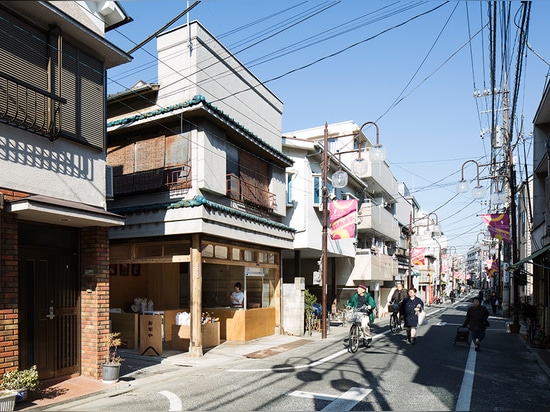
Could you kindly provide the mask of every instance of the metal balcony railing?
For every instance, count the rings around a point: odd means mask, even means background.
[[[226,177],[227,187],[226,193],[229,198],[246,204],[252,205],[271,212],[276,207],[276,195],[267,191],[263,188],[250,183],[232,174],[227,174]]]
[[[176,166],[172,166],[168,168],[162,168],[122,175],[118,175],[113,176],[114,196],[161,191],[171,191],[183,189],[187,189],[191,187],[191,166],[186,164]]]
[[[61,132],[62,127],[61,118],[61,110],[62,104],[66,104],[66,99],[62,98],[51,93],[40,89],[30,84],[15,78],[5,73],[0,72],[0,121],[18,128],[26,130],[30,132],[48,137],[52,141],[58,138]]]

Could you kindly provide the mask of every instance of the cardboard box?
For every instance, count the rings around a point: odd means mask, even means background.
[[[190,325],[172,325],[172,335],[171,348],[177,350],[188,351],[190,344]],[[202,339],[202,346],[206,348],[216,346],[220,344],[220,322],[214,322],[201,325]]]

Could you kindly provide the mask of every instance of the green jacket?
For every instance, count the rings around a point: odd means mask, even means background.
[[[365,292],[366,300],[366,304],[370,306],[371,306],[371,310],[369,312],[369,319],[371,324],[374,323],[374,310],[376,307],[376,303],[373,297],[367,292]],[[346,306],[353,307],[351,308],[357,309],[359,296],[357,292],[350,298],[351,299],[347,302]]]

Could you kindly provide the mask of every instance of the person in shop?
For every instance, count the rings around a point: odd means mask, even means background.
[[[230,294],[230,298],[231,306],[235,308],[242,308],[243,306],[244,298],[244,294],[242,290],[242,286],[240,282],[236,282],[234,285],[234,289],[232,293]]]

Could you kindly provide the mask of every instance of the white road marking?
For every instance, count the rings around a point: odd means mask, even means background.
[[[158,393],[164,396],[169,400],[170,406],[169,411],[182,411],[182,403],[179,397],[177,397],[174,393],[167,391],[162,391]]]
[[[320,400],[326,400],[333,401],[339,398],[339,396],[322,394],[318,393],[309,392],[301,391],[293,391],[287,395],[292,396],[306,398]]]
[[[372,391],[372,389],[361,388],[357,387],[353,387],[343,394],[337,399],[321,410],[325,411],[349,411]]]
[[[455,411],[469,411],[471,402],[472,391],[475,373],[475,366],[477,354],[474,349],[474,345],[475,344],[471,343],[469,351],[466,365],[460,391],[457,402]]]
[[[350,411],[353,407],[367,396],[373,389],[369,389],[356,387],[352,387],[342,395],[338,396],[316,393],[301,391],[293,391],[287,395],[293,396],[321,400],[333,401],[325,407],[322,411]]]

